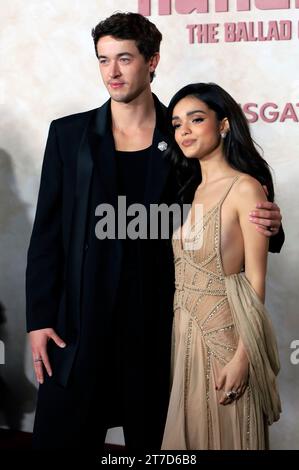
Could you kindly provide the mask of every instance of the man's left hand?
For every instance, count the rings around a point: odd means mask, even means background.
[[[266,201],[257,204],[255,210],[251,211],[249,215],[249,219],[252,223],[256,224],[256,228],[258,231],[266,236],[272,236],[277,234],[281,225],[282,215],[281,217],[280,209],[276,203]]]

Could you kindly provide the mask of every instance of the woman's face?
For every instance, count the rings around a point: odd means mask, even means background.
[[[192,96],[187,96],[178,102],[174,108],[172,119],[172,124],[174,128],[174,136],[177,143],[184,154],[188,158],[195,158],[202,159],[218,149],[222,150],[222,141],[220,133],[224,130],[226,119],[221,124],[218,120],[215,112],[208,107],[204,102]]]

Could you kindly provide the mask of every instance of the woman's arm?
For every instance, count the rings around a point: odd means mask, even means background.
[[[265,280],[267,264],[267,256],[269,244],[269,239],[259,232],[249,220],[248,215],[252,206],[261,201],[266,201],[266,196],[262,187],[258,181],[251,177],[246,175],[241,177],[236,186],[236,206],[244,242],[245,270],[245,275],[263,303],[265,296]]]
[[[263,303],[265,296],[265,281],[267,262],[267,258],[269,239],[259,232],[249,220],[248,215],[250,208],[258,202],[267,199],[262,187],[258,181],[251,177],[246,175],[241,177],[236,184],[234,198],[236,202],[236,208],[243,237],[244,243],[245,271],[245,275]],[[234,399],[229,398],[227,395],[230,391],[237,392],[237,398],[243,395],[246,389],[248,377],[248,368],[249,364],[245,348],[240,338],[236,352],[232,359],[222,370],[217,378],[216,385],[217,389],[223,391],[221,395],[220,404],[229,405]]]

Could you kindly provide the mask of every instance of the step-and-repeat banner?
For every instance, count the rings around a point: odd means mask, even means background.
[[[101,20],[117,11],[140,12],[154,22],[163,34],[160,63],[153,84],[153,90],[165,104],[180,87],[191,82],[210,81],[217,83],[234,96],[246,114],[255,140],[262,146],[265,157],[272,167],[275,181],[277,201],[282,211],[286,241],[281,253],[269,255],[267,294],[267,305],[277,331],[282,366],[279,378],[283,410],[280,421],[271,427],[271,446],[275,449],[299,449],[299,362],[298,269],[299,210],[298,199],[299,169],[298,153],[299,143],[299,80],[298,76],[299,54],[299,0],[47,0],[1,0],[0,9],[0,121],[0,389],[0,426],[26,430],[32,430],[36,393],[36,388],[25,331],[24,278],[26,255],[35,209],[43,153],[50,121],[61,116],[86,110],[100,106],[108,97],[101,81],[90,30]],[[108,438],[115,442],[121,442],[121,436],[114,430]]]

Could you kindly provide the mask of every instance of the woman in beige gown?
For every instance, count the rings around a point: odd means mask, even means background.
[[[270,201],[274,198],[272,178],[267,164],[258,153],[251,138],[247,122],[237,103],[221,88],[214,84],[194,84],[183,88],[173,98],[169,107],[175,141],[172,151],[174,162],[183,167],[185,182],[187,172],[191,171],[189,182],[181,189],[181,201],[186,202],[191,193],[192,207],[184,224],[174,233],[173,242],[176,278],[174,310],[172,369],[172,387],[162,449],[268,449],[268,425],[280,418],[280,400],[276,385],[279,363],[276,341],[269,317],[264,307],[265,281],[268,246],[268,239],[252,224],[247,215],[257,202],[267,200],[262,185],[267,185]],[[203,208],[203,221],[195,217],[198,206]]]

